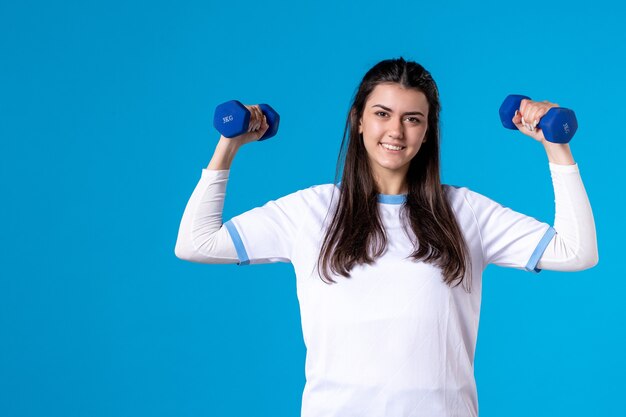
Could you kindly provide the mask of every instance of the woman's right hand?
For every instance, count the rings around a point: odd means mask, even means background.
[[[231,138],[226,138],[226,140],[231,141],[235,144],[239,145],[243,145],[250,142],[256,141],[263,136],[269,127],[265,116],[258,105],[247,105],[243,104],[250,112],[250,118],[247,132]]]

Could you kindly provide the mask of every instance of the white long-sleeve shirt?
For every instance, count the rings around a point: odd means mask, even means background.
[[[554,228],[557,233],[549,243],[538,263],[536,268],[558,271],[576,271],[586,269],[596,265],[598,261],[598,252],[594,219],[590,203],[579,172],[578,165],[560,165],[549,162],[555,197],[555,211]],[[187,204],[181,220],[175,251],[176,256],[181,259],[198,263],[217,264],[240,263],[232,240],[226,228],[222,226],[222,213],[230,170],[214,170],[202,169],[201,177],[194,190]]]
[[[470,250],[472,265],[466,276],[472,283],[471,293],[445,285],[439,268],[407,258],[413,249],[414,233],[402,225],[400,211],[406,195],[378,195],[380,213],[388,238],[387,250],[373,265],[359,265],[352,270],[350,279],[333,275],[339,285],[325,285],[314,268],[324,231],[330,220],[326,215],[337,201],[336,184],[322,184],[298,191],[241,214],[222,224],[222,215],[229,170],[204,170],[185,208],[175,248],[175,255],[188,261],[212,264],[236,263],[240,265],[271,262],[291,262],[295,268],[303,331],[307,351],[305,388],[302,399],[302,417],[341,416],[441,416],[448,415],[477,416],[478,410],[473,364],[479,317],[483,270],[489,263],[538,273],[543,269],[562,271],[576,271],[592,267],[599,262],[593,213],[577,165],[549,164],[555,195],[555,227],[517,212],[465,187],[443,186]]]

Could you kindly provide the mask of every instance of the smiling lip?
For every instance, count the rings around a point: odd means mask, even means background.
[[[407,147],[399,144],[396,144],[384,142],[380,142],[381,146],[383,145],[381,144],[385,144],[393,146],[399,147],[403,148],[401,150],[405,149]]]

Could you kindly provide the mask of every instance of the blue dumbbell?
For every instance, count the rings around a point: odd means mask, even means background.
[[[539,121],[538,126],[542,131],[547,141],[558,143],[568,143],[576,132],[578,125],[575,113],[571,110],[566,108],[556,107],[550,109]],[[531,98],[523,95],[510,95],[506,97],[499,110],[500,119],[505,128],[517,130],[517,128],[512,121],[516,110],[519,110],[522,99],[529,99]]]
[[[250,112],[243,104],[236,100],[231,100],[217,106],[215,110],[213,124],[216,129],[225,137],[230,138],[246,133],[248,130],[250,118]],[[259,140],[260,141],[270,138],[276,134],[278,130],[280,119],[279,114],[270,106],[266,104],[259,104],[260,109],[265,116],[269,126],[266,132]]]

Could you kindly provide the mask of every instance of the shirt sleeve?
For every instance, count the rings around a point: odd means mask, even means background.
[[[203,169],[200,179],[186,205],[180,224],[175,247],[175,254],[180,259],[198,263],[215,264],[233,264],[239,262],[235,247],[227,230],[222,224],[222,213],[229,174],[229,170],[213,170]]]
[[[224,225],[228,231],[234,243],[239,260],[238,265],[243,265],[282,262],[291,263],[293,250],[301,223],[306,213],[306,204],[303,197],[304,190],[300,190],[274,200],[270,200],[262,206],[254,208],[230,219]]]
[[[578,164],[566,165],[554,164],[550,162],[550,169],[553,183],[555,198],[555,213],[554,228],[557,233],[547,247],[538,264],[538,268],[565,272],[578,271],[588,269],[598,264],[599,260],[595,223],[590,201],[587,195],[580,173]]]
[[[465,198],[473,211],[478,227],[482,244],[484,268],[489,264],[524,270],[535,273],[542,271],[537,268],[537,264],[548,244],[556,232],[550,225],[534,218],[518,212],[474,191],[468,189]]]

